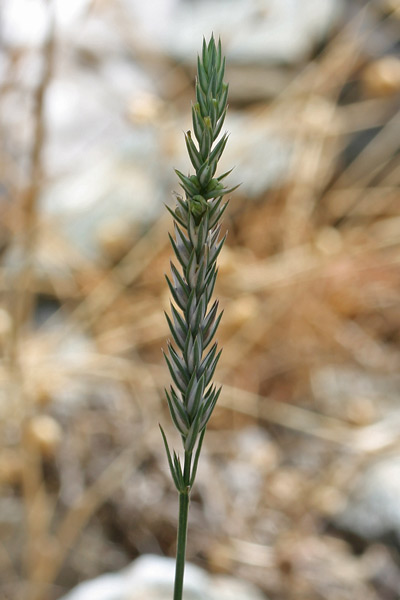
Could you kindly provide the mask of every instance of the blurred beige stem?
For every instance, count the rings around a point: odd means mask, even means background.
[[[25,554],[23,558],[24,578],[27,583],[22,596],[31,599],[29,584],[36,568],[37,549],[47,534],[51,510],[48,496],[43,484],[41,460],[38,449],[28,442],[28,437],[24,433],[26,424],[31,412],[24,390],[23,373],[20,362],[20,358],[23,351],[22,345],[23,325],[31,322],[34,305],[34,296],[32,292],[32,283],[34,275],[34,260],[38,219],[38,202],[40,194],[43,171],[42,160],[42,153],[46,135],[44,103],[53,70],[55,41],[54,32],[54,15],[49,1],[49,33],[43,49],[43,68],[42,75],[33,97],[34,107],[34,116],[33,140],[29,158],[30,166],[29,182],[21,194],[21,200],[17,209],[21,235],[21,267],[11,285],[10,302],[10,313],[12,317],[12,329],[7,350],[7,356],[12,380],[11,389],[13,397],[14,418],[21,432],[22,484],[26,515],[26,537]]]
[[[18,362],[19,347],[21,340],[21,329],[24,322],[28,322],[31,318],[34,304],[34,297],[32,293],[32,281],[34,274],[34,261],[38,221],[39,221],[38,206],[43,175],[42,155],[46,137],[44,104],[46,95],[52,76],[54,60],[55,41],[53,12],[49,9],[49,32],[47,41],[43,49],[43,70],[41,79],[34,95],[34,121],[33,142],[30,155],[30,176],[28,185],[21,193],[21,200],[19,208],[19,214],[21,234],[22,264],[21,270],[17,273],[12,292],[13,338],[11,344],[11,361]]]
[[[104,471],[93,484],[86,489],[66,514],[57,528],[53,537],[48,536],[43,539],[43,546],[36,562],[31,585],[29,600],[44,600],[49,584],[55,580],[62,565],[76,540],[82,532],[88,521],[100,505],[120,486],[124,484],[124,479],[130,476],[134,467],[134,462],[140,460],[136,446],[123,451]]]

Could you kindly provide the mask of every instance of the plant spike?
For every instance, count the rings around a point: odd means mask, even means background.
[[[192,107],[193,137],[191,131],[186,132],[185,139],[189,157],[196,174],[187,176],[176,169],[184,195],[176,195],[177,204],[174,209],[167,207],[174,219],[175,239],[170,235],[171,244],[177,260],[177,266],[171,263],[172,279],[167,278],[173,301],[171,305],[172,319],[167,314],[167,320],[175,345],[168,343],[168,355],[164,353],[173,383],[166,395],[172,420],[182,439],[184,452],[183,466],[176,452],[170,452],[165,434],[161,431],[173,480],[179,493],[179,515],[174,600],[182,600],[189,499],[190,492],[194,482],[202,444],[207,424],[220,393],[211,382],[221,351],[217,352],[217,343],[206,349],[212,341],[223,312],[218,313],[218,300],[209,306],[217,275],[216,261],[226,236],[219,240],[221,218],[227,203],[222,201],[224,195],[236,189],[225,187],[223,180],[230,172],[215,177],[218,162],[225,148],[228,138],[226,133],[219,137],[226,116],[228,85],[224,83],[225,59],[222,55],[220,39],[217,46],[213,36],[208,43],[203,39],[202,52],[197,61],[198,71],[196,82],[196,102]]]

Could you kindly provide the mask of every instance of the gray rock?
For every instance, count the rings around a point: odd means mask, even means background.
[[[226,128],[230,133],[232,142],[228,143],[225,154],[221,162],[221,171],[229,170],[229,165],[236,165],[235,169],[230,177],[229,181],[236,184],[238,175],[240,173],[241,188],[239,193],[243,193],[246,197],[258,198],[269,189],[284,182],[290,172],[293,144],[287,139],[280,137],[267,120],[263,120],[244,114],[234,113],[228,116]]]
[[[223,473],[226,487],[230,494],[232,503],[238,510],[257,511],[257,507],[262,500],[261,495],[263,491],[265,475],[276,468],[278,460],[278,450],[267,433],[256,427],[243,428],[234,438],[233,445],[235,449],[235,456],[225,466]]]
[[[162,7],[162,18],[154,19],[155,9],[152,3],[143,3],[133,2],[125,0],[127,8],[132,10],[142,30],[166,52],[185,62],[197,54],[200,42],[204,34],[207,38],[212,32],[223,37],[226,42],[226,50],[229,61],[247,64],[274,62],[295,63],[306,58],[312,48],[330,29],[336,21],[343,8],[343,2],[338,0],[269,0],[261,3],[257,0],[208,0],[196,1],[172,0],[156,3]]]
[[[140,166],[126,153],[109,157],[103,156],[101,160],[92,163],[87,169],[59,179],[44,190],[41,205],[44,215],[53,218],[67,239],[86,256],[96,258],[98,251],[98,232],[104,224],[118,218],[129,224],[152,221],[162,205],[162,187],[157,187],[157,181],[151,177],[150,169]]]
[[[342,529],[352,533],[365,540],[379,540],[385,537],[394,535],[397,539],[398,545],[400,542],[400,456],[383,460],[372,465],[356,479],[347,504],[343,512],[335,518],[335,525]]]
[[[173,559],[150,555],[139,557],[133,564],[118,573],[104,575],[91,581],[80,584],[72,591],[62,598],[62,600],[164,600],[172,595],[174,577],[175,563]],[[210,577],[205,571],[191,564],[187,564],[185,574],[185,600],[266,600],[265,596],[253,586],[230,577]]]
[[[329,365],[317,369],[313,372],[311,381],[313,392],[318,401],[322,402],[325,408],[337,407],[339,402],[339,409],[341,412],[343,408],[353,397],[364,397],[376,402],[383,411],[394,409],[397,410],[400,387],[400,375],[379,374],[363,369],[359,369],[351,367],[335,366]]]
[[[399,375],[378,374],[359,369],[328,366],[314,371],[312,378],[312,386],[315,397],[326,413],[342,418],[352,413],[350,408],[365,405],[369,408],[371,421],[353,433],[353,447],[363,451],[378,450],[397,442],[400,423],[399,397],[400,381]],[[347,505],[333,520],[334,525],[340,529],[353,534],[365,540],[378,540],[394,534],[400,544],[400,456],[378,459],[369,465],[353,479],[349,492]]]
[[[124,0],[125,14],[131,17],[138,35],[185,60],[198,51],[198,45],[203,35],[209,36],[212,32],[223,35],[230,43],[230,59],[248,63],[268,60],[290,62],[302,60],[309,52],[311,47],[333,26],[344,5],[343,0],[266,0],[218,0],[154,0],[146,3],[139,0]],[[10,46],[27,45],[35,48],[44,42],[48,29],[48,16],[46,8],[40,0],[4,0],[6,7],[4,14],[4,40]],[[72,2],[58,2],[55,6],[57,25],[63,36],[71,36],[82,27],[82,18],[88,10],[89,0],[76,0]],[[105,39],[107,49],[118,44],[111,33],[100,27],[96,43],[100,46]]]

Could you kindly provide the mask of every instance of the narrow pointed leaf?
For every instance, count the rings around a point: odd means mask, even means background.
[[[228,135],[224,134],[222,138],[219,141],[213,150],[210,155],[210,162],[214,160],[219,161],[226,146],[228,139]]]
[[[180,358],[179,356],[171,344],[168,344],[168,348],[170,356],[172,362],[171,363],[174,367],[175,372],[180,374],[187,385],[190,379],[190,375],[187,370],[184,364],[183,358]]]
[[[220,394],[222,388],[220,387],[217,392],[213,395],[212,399],[204,408],[203,415],[201,420],[200,427],[201,428],[206,426],[211,416],[216,404]]]
[[[202,117],[200,113],[200,106],[197,102],[196,104],[192,106],[192,120],[194,133],[198,143],[200,144],[205,126]]]
[[[180,172],[179,170],[175,169],[175,171],[181,181],[181,184],[184,190],[190,195],[195,195],[199,193],[200,189],[196,187],[194,183],[187,177]]]
[[[172,296],[177,305],[181,310],[185,310],[187,303],[187,298],[183,291],[181,290],[178,291],[173,285],[169,279],[167,275],[165,275],[166,280],[170,290]]]
[[[203,338],[203,348],[205,349],[213,339],[222,317],[223,313],[223,310],[219,315],[216,320],[207,331]]]
[[[175,254],[183,268],[186,268],[188,259],[189,257],[187,253],[186,249],[179,249],[170,233],[168,233],[169,238]]]
[[[192,468],[190,480],[190,487],[192,487],[194,483],[196,477],[199,459],[201,451],[205,433],[206,429],[204,427],[199,437],[196,450]]]
[[[208,386],[213,376],[218,362],[222,352],[222,348],[216,356],[212,364],[205,375],[205,385]]]
[[[206,102],[206,98],[204,93],[201,89],[200,86],[196,86],[196,98],[200,108],[200,113],[203,118],[208,115],[207,107]]]
[[[229,87],[228,84],[223,84],[222,87],[222,93],[220,96],[218,103],[218,110],[219,116],[223,116],[222,115],[226,110],[228,91]]]
[[[189,130],[185,135],[185,139],[188,152],[191,161],[194,168],[197,170],[200,168],[201,164],[201,159],[198,151],[191,137],[191,133]]]
[[[164,351],[164,356],[169,370],[172,378],[175,384],[179,390],[183,393],[185,392],[187,385],[186,381],[180,373],[180,372],[175,369],[174,368],[168,357]]]
[[[168,394],[167,389],[165,392],[171,415],[173,421],[175,425],[182,435],[187,435],[190,426],[188,418],[184,408],[175,394],[171,393],[171,395]]]
[[[170,265],[173,278],[175,286],[181,288],[187,298],[189,295],[189,288],[187,284],[184,280],[179,272],[173,263],[171,261]]]
[[[185,487],[186,487],[184,481],[181,464],[180,461],[179,457],[176,453],[175,450],[173,453],[173,457],[174,465],[178,482],[179,482],[179,491],[184,491]]]
[[[200,411],[199,411],[195,419],[192,424],[184,444],[186,452],[190,453],[192,452],[196,442],[199,431],[201,418],[202,415]]]
[[[159,427],[162,435],[167,456],[169,466],[172,477],[177,490],[180,491],[180,486],[178,478],[176,473],[174,467],[171,455],[167,441],[166,436],[160,424]]]
[[[170,331],[173,337],[175,342],[180,349],[183,350],[185,342],[185,338],[183,334],[183,332],[180,328],[178,329],[172,322],[169,316],[166,312],[164,312]]]
[[[220,117],[219,118],[214,131],[214,138],[217,139],[221,131],[225,120],[227,109],[225,108],[222,112]]]
[[[190,254],[191,248],[189,240],[186,237],[183,231],[179,228],[177,224],[175,222],[174,226],[175,230],[175,234],[177,242],[180,245],[184,245],[189,254]]]
[[[210,219],[209,227],[214,227],[218,221],[222,216],[225,211],[228,204],[228,202],[225,202],[222,207],[217,214],[216,213],[212,219]]]
[[[179,224],[185,228],[186,228],[186,224],[184,220],[183,220],[181,216],[177,215],[177,213],[167,205],[165,203],[165,206],[168,211],[172,216]]]
[[[205,93],[207,92],[208,84],[208,80],[207,75],[205,69],[201,63],[200,58],[200,57],[197,58],[198,74],[198,79],[197,83],[201,86],[203,92]]]
[[[209,258],[210,263],[213,262],[215,262],[219,254],[226,239],[226,235],[225,235],[214,249],[212,253],[210,253]]]
[[[174,326],[178,331],[179,329],[179,333],[182,333],[182,337],[186,338],[188,328],[187,324],[181,315],[177,310],[171,302],[171,310],[174,322]]]
[[[204,387],[204,383],[205,381],[203,375],[199,380],[197,386],[196,393],[194,397],[193,405],[192,406],[188,406],[188,410],[191,418],[194,419],[198,413],[200,404],[203,397]]]

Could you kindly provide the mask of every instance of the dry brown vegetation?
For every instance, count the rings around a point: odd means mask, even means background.
[[[249,135],[274,132],[291,144],[290,169],[280,183],[249,199],[245,185],[234,194],[224,221],[230,233],[221,258],[217,293],[225,310],[218,338],[224,350],[216,376],[225,388],[209,427],[192,506],[188,558],[210,570],[233,573],[256,582],[273,600],[395,599],[400,578],[399,547],[353,539],[334,530],[331,522],[345,504],[353,478],[376,460],[399,452],[399,432],[387,415],[396,408],[384,391],[399,389],[400,331],[399,58],[383,54],[379,59],[368,49],[371,37],[382,35],[393,48],[398,40],[399,10],[394,3],[373,3],[340,28],[309,63],[285,74],[290,81],[272,98],[255,101],[234,90],[239,74],[231,68],[231,112],[245,115]],[[0,161],[2,185],[0,342],[1,346],[0,549],[0,598],[40,600],[58,597],[79,580],[119,568],[144,552],[174,554],[177,499],[167,469],[158,423],[169,420],[162,391],[169,378],[160,350],[169,334],[162,311],[169,305],[164,275],[171,253],[167,233],[171,221],[166,214],[147,226],[127,227],[122,218],[110,219],[97,231],[101,251],[95,259],[84,255],[69,241],[56,219],[40,212],[40,195],[47,184],[44,157],[47,139],[44,98],[57,68],[57,33],[55,28],[41,54],[43,71],[35,89],[24,89],[15,74],[28,49],[10,49],[0,100],[4,106],[12,94],[24,94],[28,135],[3,122]],[[160,136],[166,156],[182,141],[180,111],[191,104],[192,72],[131,42],[138,59],[155,73],[164,70],[159,97],[127,105],[127,124],[140,118],[156,127],[168,122]],[[51,306],[51,316],[40,324],[40,306]],[[233,176],[241,180],[240,162]]]

